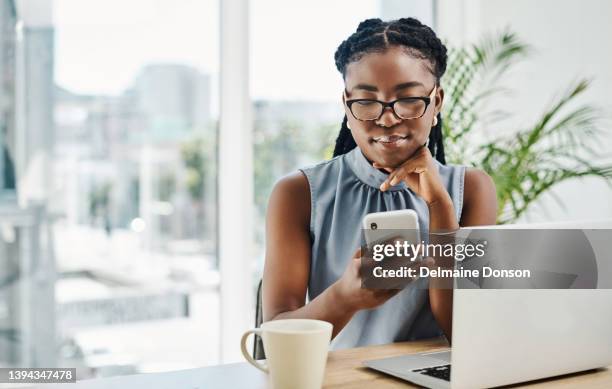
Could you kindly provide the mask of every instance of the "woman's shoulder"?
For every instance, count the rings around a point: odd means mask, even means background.
[[[293,172],[286,175],[277,180],[272,191],[270,202],[276,202],[289,203],[301,209],[310,206],[313,185],[325,177],[333,176],[339,163],[341,163],[344,156],[340,155],[328,160],[323,161],[302,167]]]
[[[268,219],[273,215],[279,215],[285,224],[290,221],[296,222],[300,225],[309,226],[311,198],[308,181],[302,172],[296,171],[281,178],[275,183],[270,196],[268,204]]]
[[[464,205],[461,220],[461,225],[472,225],[495,224],[497,209],[497,202],[496,187],[493,179],[484,171],[480,169],[472,167],[467,167],[465,173]]]
[[[281,197],[298,198],[303,197],[304,193],[308,193],[308,181],[306,177],[302,172],[298,170],[284,176],[277,180],[272,191],[271,197]]]
[[[494,187],[494,183],[490,175],[483,170],[478,168],[472,167],[465,167],[465,175],[466,187],[468,186],[482,189]]]
[[[336,187],[336,183],[346,169],[345,168],[345,161],[347,153],[314,164],[299,168],[298,170],[305,177],[312,196],[314,198],[323,191],[332,190]]]
[[[346,154],[342,154],[344,155],[339,155],[327,160],[325,160],[308,165],[302,167],[297,169],[307,176],[312,172],[316,172],[319,171],[332,169],[338,165],[342,162]]]
[[[465,171],[465,194],[466,200],[475,199],[480,199],[483,195],[486,197],[495,197],[496,187],[494,182],[490,175],[481,169],[473,167],[467,167]]]

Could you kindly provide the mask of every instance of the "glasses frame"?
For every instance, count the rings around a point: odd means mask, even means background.
[[[411,120],[418,119],[423,117],[432,101],[434,92],[438,88],[435,84],[432,90],[427,97],[423,96],[406,97],[397,99],[389,102],[373,99],[356,99],[346,100],[346,89],[344,90],[345,102],[352,116],[357,120],[366,122],[369,121],[378,121],[384,114],[387,108],[390,107],[394,116],[401,120]],[[425,102],[425,107],[422,114],[420,116],[411,118],[404,118],[398,115],[394,107],[397,102],[408,100],[419,100]],[[376,102],[382,105],[382,109],[380,114],[377,118],[371,119],[361,119],[357,118],[352,109],[352,105],[361,101],[365,101]]]

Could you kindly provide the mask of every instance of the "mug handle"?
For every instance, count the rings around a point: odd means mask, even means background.
[[[262,332],[261,328],[254,328],[256,329],[251,329],[247,331],[242,335],[241,342],[241,350],[243,355],[247,361],[255,367],[266,373],[269,373],[268,367],[256,361],[250,354],[247,349],[246,342],[249,335],[252,334],[261,336]]]

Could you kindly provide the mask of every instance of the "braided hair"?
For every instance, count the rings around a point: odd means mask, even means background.
[[[377,18],[364,20],[360,23],[356,31],[337,48],[335,55],[335,63],[339,72],[345,77],[347,65],[360,59],[365,55],[371,53],[380,53],[392,46],[403,46],[409,55],[426,60],[431,64],[430,70],[436,79],[436,84],[439,85],[440,80],[446,69],[447,61],[447,49],[430,27],[413,18],[406,18],[385,22]],[[440,114],[437,114],[437,123],[431,130],[428,143],[428,147],[433,156],[442,164],[446,164],[442,135],[442,120]],[[345,154],[357,146],[353,137],[347,125],[348,119],[345,114],[340,132],[336,140],[333,156]]]

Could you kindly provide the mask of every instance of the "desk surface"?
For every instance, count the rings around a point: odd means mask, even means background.
[[[172,372],[143,374],[82,381],[76,384],[52,385],[44,385],[38,388],[43,389],[109,389],[119,388],[142,389],[173,389],[177,388],[198,389],[223,388],[243,388],[266,389],[266,376],[258,370],[246,363],[237,363],[224,365],[185,370]],[[408,342],[335,351],[329,354],[324,383],[324,388],[373,388],[380,389],[414,387],[405,381],[370,370],[362,365],[364,359],[376,359],[418,352],[431,351],[448,347],[445,341],[436,339],[422,341]],[[541,380],[528,384],[514,387],[545,388],[612,388],[612,367],[605,369],[592,370],[588,372],[566,375],[561,378]]]

